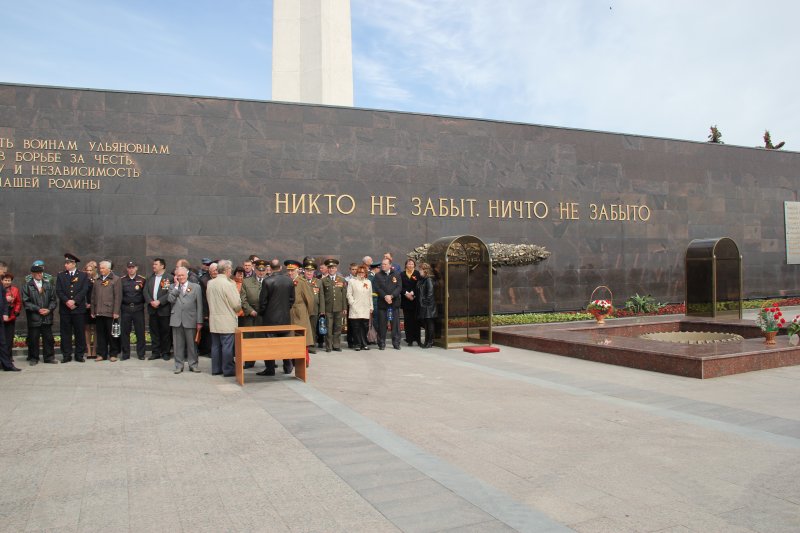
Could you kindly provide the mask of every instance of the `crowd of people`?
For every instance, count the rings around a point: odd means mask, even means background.
[[[237,326],[288,325],[305,327],[309,354],[320,348],[341,353],[343,329],[349,350],[386,349],[388,334],[392,348],[401,349],[400,313],[402,312],[406,345],[433,346],[436,309],[432,267],[409,258],[401,268],[387,252],[377,264],[367,255],[358,263],[350,263],[348,275],[339,274],[339,261],[333,257],[318,263],[312,256],[301,260],[268,260],[252,255],[236,267],[230,260],[203,259],[199,268],[194,270],[187,259],[179,259],[170,274],[163,258],[152,259],[152,272],[147,278],[139,274],[139,263],[134,260],[126,262],[124,275],[115,274],[111,261],[88,261],[79,269],[80,259],[71,252],[64,255],[64,270],[54,276],[46,272],[42,260],[33,261],[29,274],[16,285],[7,264],[0,261],[0,311],[4,327],[0,329],[0,365],[4,371],[19,371],[12,356],[17,317],[26,313],[28,364],[57,364],[53,328],[56,309],[60,318],[61,363],[128,360],[134,355],[144,361],[147,349],[145,327],[149,326],[151,359],[175,360],[174,373],[199,372],[198,356],[210,354],[212,375],[234,376],[234,334]],[[275,362],[268,359],[259,375],[275,375]],[[293,371],[292,359],[283,360],[283,370],[287,375]],[[244,368],[253,368],[256,363],[247,361]]]

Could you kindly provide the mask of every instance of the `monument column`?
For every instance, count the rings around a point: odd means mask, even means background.
[[[350,0],[274,0],[273,23],[272,100],[348,106],[353,106],[352,46],[351,39]]]

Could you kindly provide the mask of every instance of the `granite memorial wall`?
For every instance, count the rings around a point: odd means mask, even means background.
[[[800,158],[798,153],[512,123],[362,109],[243,100],[0,84],[0,255],[17,275],[25,273],[34,259],[43,259],[52,274],[62,268],[62,253],[69,250],[84,259],[111,259],[121,275],[123,262],[135,258],[147,276],[152,257],[165,257],[170,265],[183,256],[196,265],[201,257],[241,259],[253,253],[266,258],[338,257],[344,264],[391,250],[399,263],[412,248],[448,235],[473,234],[485,241],[544,245],[553,255],[538,265],[499,268],[494,283],[495,312],[580,308],[598,284],[610,286],[618,305],[633,293],[650,294],[664,302],[684,302],[684,253],[690,239],[728,236],[737,242],[744,257],[744,297],[800,293],[800,266],[787,263],[784,201],[798,201]]]

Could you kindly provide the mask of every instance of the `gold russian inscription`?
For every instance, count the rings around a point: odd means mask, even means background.
[[[48,188],[65,189],[94,190],[100,189],[100,180],[78,179],[48,178]]]
[[[12,178],[8,178],[0,179],[0,187],[5,188],[39,188],[39,181],[38,177],[24,177],[16,176]]]
[[[559,218],[563,220],[579,220],[578,204],[574,202],[559,202]]]
[[[0,137],[0,148],[13,148],[14,146],[13,140],[9,138]]]
[[[322,209],[325,209],[325,201],[327,201],[327,209],[325,214],[333,214],[336,212],[343,214],[350,214],[356,209],[356,203],[354,198],[350,195],[291,193],[275,193],[275,200],[276,204],[275,209],[276,214],[324,214],[318,203],[322,199]]]
[[[542,201],[522,200],[488,200],[489,216],[491,218],[542,219],[547,217],[549,213],[549,209],[546,203]]]
[[[133,168],[101,167],[79,166],[31,165],[31,173],[41,176],[69,176],[92,177],[109,177],[132,178],[137,178],[141,175],[137,169]]]
[[[97,163],[101,165],[118,165],[129,166],[134,163],[132,159],[128,155],[106,154],[95,154],[94,158]]]
[[[337,211],[342,214],[348,215],[353,213],[355,209],[356,205],[355,199],[351,196],[347,194],[337,196],[336,205]],[[347,205],[348,202],[350,207],[342,207],[343,205]]]
[[[140,143],[116,142],[101,142],[89,141],[89,148],[91,152],[109,152],[126,153],[153,154],[168,155],[170,152],[169,145],[144,144]]]
[[[61,162],[61,152],[44,152],[22,151],[16,151],[15,158],[16,162],[38,162],[57,163]]]
[[[640,221],[645,222],[649,220],[651,215],[651,211],[647,205],[627,204],[601,204],[589,203],[590,213],[590,220],[607,221],[630,221],[635,222]]]
[[[456,198],[446,197],[430,198],[412,197],[412,216],[457,217],[461,218],[478,216],[475,209],[475,204],[477,200],[473,198]]]
[[[371,206],[370,213],[371,215],[388,216],[397,216],[396,205],[396,196],[373,196],[371,198]]]
[[[77,164],[86,163],[82,154],[69,154],[70,156],[70,163],[75,164]]]
[[[23,139],[23,150],[64,150],[73,151],[78,149],[76,141],[72,140],[65,141],[57,139]]]

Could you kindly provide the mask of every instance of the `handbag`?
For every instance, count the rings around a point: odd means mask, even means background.
[[[372,344],[373,343],[377,343],[378,336],[373,324],[372,320],[370,320],[369,331],[368,329],[367,338],[367,342]]]
[[[320,316],[318,322],[318,334],[321,335],[327,335],[328,331],[326,316]]]

